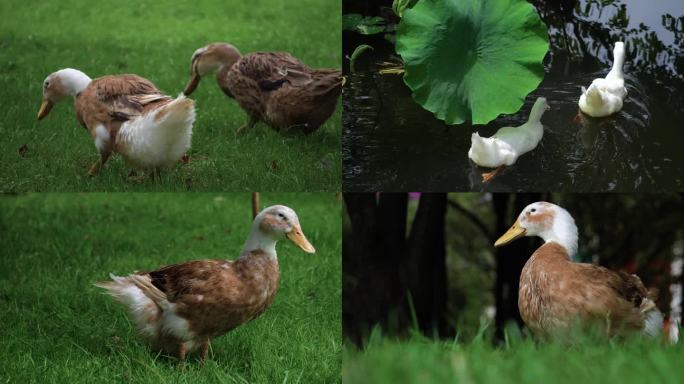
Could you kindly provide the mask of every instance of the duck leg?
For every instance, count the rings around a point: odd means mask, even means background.
[[[178,350],[179,366],[182,370],[184,367],[184,365],[187,352],[187,346],[183,343],[179,343]]]
[[[111,152],[109,151],[104,151],[106,152],[101,152],[101,156],[99,160],[94,163],[90,168],[88,173],[90,177],[96,176],[107,161],[110,156]]]
[[[209,343],[210,345],[209,339],[208,339],[204,341],[201,347],[200,362],[203,365],[208,355],[209,349]]]
[[[246,123],[239,127],[237,131],[236,132],[236,136],[241,135],[247,131],[247,130],[251,130],[258,121],[258,119],[252,116],[250,116],[250,120]]]
[[[504,170],[505,166],[500,166],[493,171],[485,173],[482,173],[482,182],[485,183],[489,182],[491,179],[500,174]]]

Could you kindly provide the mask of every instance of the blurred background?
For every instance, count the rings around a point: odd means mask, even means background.
[[[599,264],[608,268],[638,274],[647,287],[658,291],[657,306],[671,319],[680,319],[682,300],[682,258],[684,251],[684,194],[574,194],[556,193],[534,194],[446,193],[344,193],[345,211],[343,226],[343,334],[346,341],[362,346],[375,326],[387,334],[404,337],[415,327],[428,337],[471,339],[484,324],[489,324],[495,340],[502,341],[504,328],[523,325],[517,307],[518,286],[520,273],[527,259],[543,242],[538,238],[524,238],[502,248],[493,248],[494,241],[510,227],[525,206],[536,201],[548,201],[564,207],[574,218],[579,230],[579,250],[574,261]]]

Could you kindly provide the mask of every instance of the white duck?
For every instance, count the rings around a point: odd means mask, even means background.
[[[112,153],[120,153],[130,165],[140,169],[156,169],[169,166],[181,158],[190,146],[191,142],[192,128],[195,118],[194,102],[182,95],[175,99],[165,95],[150,81],[135,75],[113,75],[92,79],[79,70],[67,68],[50,74],[43,83],[43,97],[38,116],[39,120],[46,118],[54,104],[73,96],[77,120],[91,134],[101,158],[90,169],[90,176],[95,175],[106,162]]]
[[[605,78],[598,78],[593,80],[589,88],[582,87],[582,94],[579,100],[579,107],[581,111],[590,116],[595,117],[604,117],[614,114],[622,109],[624,99],[627,95],[627,91],[624,85],[623,65],[625,57],[625,50],[623,42],[616,42],[613,53],[614,59],[612,68]]]
[[[471,147],[468,153],[468,157],[479,166],[493,168],[498,168],[494,171],[482,174],[483,182],[487,182],[502,171],[505,166],[514,164],[520,155],[530,151],[536,147],[542,138],[543,134],[543,127],[540,120],[545,110],[550,109],[545,97],[539,97],[532,108],[527,123],[517,127],[504,127],[500,129],[492,136],[488,138],[483,138],[476,132],[471,135]]]

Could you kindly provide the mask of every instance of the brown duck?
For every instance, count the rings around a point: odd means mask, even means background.
[[[181,95],[175,99],[165,95],[150,81],[137,75],[113,75],[92,79],[79,70],[68,68],[50,74],[43,83],[43,97],[38,116],[39,121],[47,116],[55,104],[69,97],[74,97],[77,120],[89,132],[100,155],[100,160],[93,164],[89,171],[90,175],[95,175],[106,162],[112,153],[120,153],[128,163],[136,168],[154,170],[172,165],[182,157],[191,144],[192,127],[195,117],[194,102]]]
[[[610,270],[597,265],[571,262],[571,256],[576,253],[578,245],[578,231],[573,219],[565,209],[547,202],[537,202],[527,206],[510,229],[496,241],[495,246],[503,246],[523,236],[540,236],[545,242],[527,261],[521,273],[518,304],[521,316],[527,326],[538,336],[546,337],[558,334],[576,324],[598,326],[609,336],[638,332],[654,338],[662,332],[663,316],[656,306],[653,298],[638,276]]]
[[[234,98],[248,115],[249,121],[238,129],[239,134],[261,121],[278,131],[298,130],[306,134],[316,131],[334,112],[342,86],[342,78],[341,71],[337,69],[312,69],[286,52],[256,52],[242,56],[234,46],[226,43],[213,43],[196,50],[192,56],[191,68],[192,76],[184,91],[184,95],[190,95],[196,88],[201,78],[216,71],[218,85],[228,97]]]
[[[240,256],[234,260],[199,260],[163,267],[151,272],[136,273],[123,277],[111,275],[112,281],[100,282],[95,285],[103,288],[126,307],[142,338],[156,350],[160,350],[172,355],[177,355],[182,363],[187,353],[201,347],[201,361],[207,357],[209,341],[261,315],[273,301],[279,282],[280,275],[275,246],[278,240],[287,238],[309,254],[316,252],[303,233],[296,213],[287,206],[277,205],[264,209],[254,220],[251,231]]]

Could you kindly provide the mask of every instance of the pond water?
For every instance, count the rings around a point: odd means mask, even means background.
[[[501,116],[487,125],[446,125],[413,101],[409,90],[398,75],[379,75],[373,65],[366,65],[367,71],[350,74],[344,93],[343,135],[344,191],[453,191],[476,190],[501,191],[574,191],[579,192],[684,190],[684,16],[684,1],[608,1],[584,0],[534,3],[549,28],[551,49],[545,60],[546,75],[539,88],[529,95],[524,106],[517,114]],[[537,148],[519,158],[517,162],[487,184],[481,182],[481,173],[489,170],[475,166],[467,157],[472,132],[479,131],[482,136],[490,136],[503,126],[517,126],[525,123],[534,100],[541,96],[546,97],[551,107],[543,116],[544,136]],[[579,118],[577,105],[581,86],[588,86],[594,78],[605,76],[611,66],[613,41],[624,40],[628,51],[625,65],[627,97],[622,111],[611,117],[599,119]],[[376,62],[390,55],[377,49],[365,58]]]

